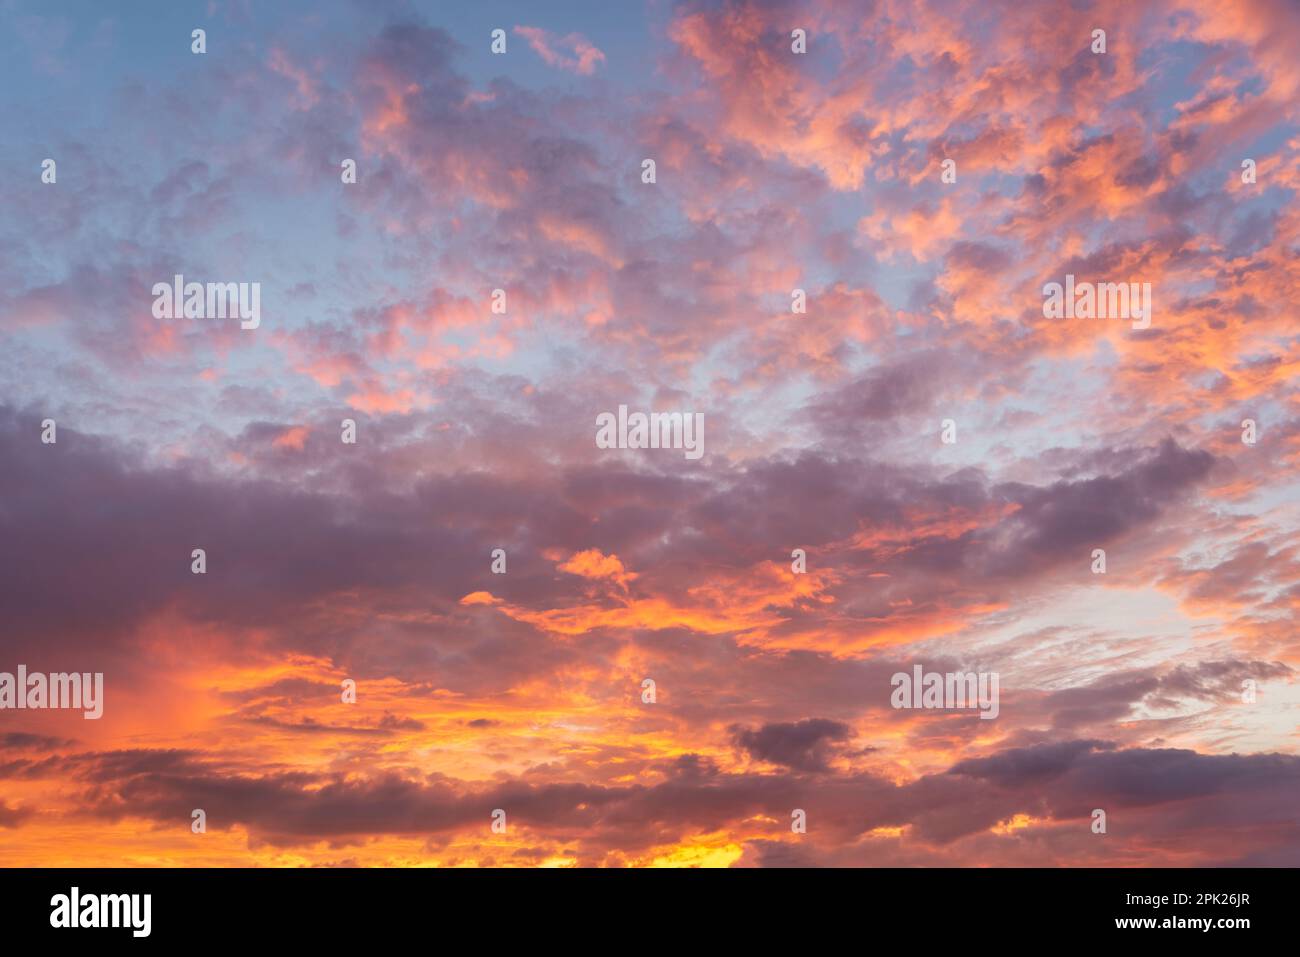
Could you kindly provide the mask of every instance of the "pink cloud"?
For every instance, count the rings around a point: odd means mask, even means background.
[[[560,37],[538,27],[516,26],[513,32],[525,38],[547,65],[582,75],[593,75],[598,64],[606,60],[605,54],[579,33],[572,33]]]

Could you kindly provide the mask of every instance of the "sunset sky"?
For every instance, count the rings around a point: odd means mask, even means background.
[[[104,712],[0,709],[0,865],[167,866],[1300,866],[1300,8],[1293,0],[669,2],[36,2],[0,0],[0,671],[104,673]],[[1000,713],[893,708],[891,676],[914,669],[999,675]],[[619,409],[703,414],[705,451],[598,448],[596,417]],[[1044,284],[1082,281],[1151,283],[1150,329],[1121,318],[1044,318]],[[261,321],[154,317],[153,285],[185,281],[261,283]]]

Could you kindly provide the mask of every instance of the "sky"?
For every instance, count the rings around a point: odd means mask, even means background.
[[[103,674],[103,711],[0,708],[0,866],[1300,866],[1300,393],[1295,300],[1300,289],[1300,7],[1287,0],[796,2],[57,2],[0,2],[0,672]],[[160,314],[154,288],[178,275],[197,283],[258,283],[259,320]],[[703,421],[701,454],[599,441],[597,423],[620,406]],[[1045,286],[1077,282],[1150,284],[1149,315],[1049,315]],[[997,676],[997,708],[899,706],[898,681],[921,674]]]

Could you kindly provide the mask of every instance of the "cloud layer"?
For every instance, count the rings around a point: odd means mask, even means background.
[[[1300,264],[1300,18],[1290,3],[996,3],[686,2],[544,13],[527,4],[499,24],[393,4],[213,4],[154,15],[10,2],[0,32],[10,212],[0,230],[0,670],[104,672],[105,714],[0,710],[0,863],[8,865],[1300,865],[1296,608],[1300,607],[1300,399],[1294,316]],[[198,281],[260,281],[262,324],[153,318],[149,289],[179,273]],[[596,447],[595,417],[618,407],[705,415],[705,454]],[[1151,328],[1118,319],[1044,318],[1042,288],[1065,278],[1152,284]],[[915,668],[1000,675],[1000,713],[893,708],[891,678]],[[193,27],[207,30],[207,54],[189,52]]]

